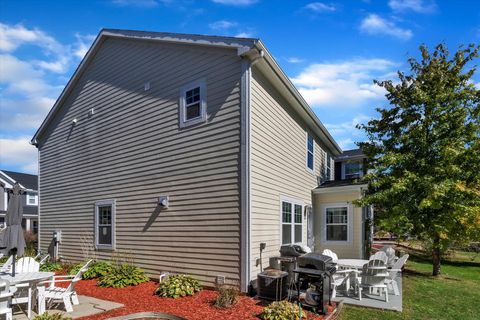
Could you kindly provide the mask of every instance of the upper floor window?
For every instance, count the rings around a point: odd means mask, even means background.
[[[313,137],[309,134],[307,134],[307,158],[306,160],[307,168],[312,171],[314,170],[314,141]]]
[[[106,200],[104,201],[99,201],[95,203],[95,244],[98,249],[115,249],[115,200]]]
[[[36,194],[32,193],[27,193],[26,198],[27,205],[38,205],[38,196]]]
[[[359,178],[363,176],[363,162],[361,161],[356,161],[352,162],[348,162],[344,163],[344,175],[343,179],[348,179]]]
[[[183,127],[207,121],[206,120],[206,85],[205,80],[201,79],[190,83],[182,88],[180,94],[180,127]]]
[[[331,156],[328,152],[326,158],[326,180],[330,180],[332,179],[331,172],[332,174],[331,165],[332,161]]]

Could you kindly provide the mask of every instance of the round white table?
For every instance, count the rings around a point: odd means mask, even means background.
[[[337,267],[338,266],[342,268],[360,269],[364,268],[362,267],[369,262],[369,260],[357,259],[338,259],[337,263]]]
[[[17,286],[22,285],[27,285],[29,289],[36,287],[38,292],[38,314],[41,315],[45,312],[45,300],[41,301],[42,299],[40,298],[45,289],[45,287],[41,282],[51,279],[55,274],[52,272],[27,272],[23,273],[17,273],[13,278],[10,273],[0,273],[0,278],[9,281],[11,285]],[[31,305],[28,311],[28,317],[31,318]]]

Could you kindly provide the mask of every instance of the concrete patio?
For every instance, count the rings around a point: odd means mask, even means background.
[[[402,311],[402,294],[402,279],[400,274],[396,279],[400,293],[401,294],[396,297],[390,289],[388,298],[390,299],[386,303],[384,295],[380,296],[377,294],[369,294],[367,289],[362,291],[362,300],[359,300],[357,295],[350,291],[348,297],[343,290],[338,290],[336,298],[332,301],[338,302],[343,301],[343,303],[353,305],[387,310]]]
[[[79,296],[79,300],[80,304],[74,307],[74,311],[70,313],[66,313],[62,304],[57,305],[53,304],[51,308],[47,309],[47,312],[50,314],[58,313],[63,314],[74,319],[93,315],[114,309],[118,308],[123,307],[123,304],[97,299],[92,297],[84,296]],[[14,312],[13,316],[15,320],[28,320],[26,313],[26,303],[21,305],[14,305]],[[38,315],[34,312],[33,312],[32,318]]]

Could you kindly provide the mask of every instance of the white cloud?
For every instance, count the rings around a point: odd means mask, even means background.
[[[335,6],[331,4],[327,4],[320,2],[314,2],[306,5],[305,8],[315,12],[332,12],[336,11],[336,7]]]
[[[159,4],[157,1],[153,0],[112,0],[112,4],[123,7],[130,6],[149,8],[150,8],[158,6]]]
[[[248,6],[256,3],[259,0],[212,0],[212,2],[225,5],[240,6]]]
[[[83,59],[83,58],[89,49],[96,37],[96,35],[82,35],[77,33],[75,36],[77,38],[76,45],[75,43],[73,54],[78,58]]]
[[[286,59],[288,63],[296,64],[304,62],[306,60],[296,57],[290,57]]]
[[[37,151],[35,147],[29,144],[30,138],[31,137],[25,136],[21,137],[13,138],[0,138],[0,168],[9,167],[13,165],[23,171],[36,174],[37,172]]]
[[[360,142],[365,140],[363,131],[356,128],[356,125],[359,124],[366,123],[371,118],[363,114],[359,114],[350,121],[343,122],[335,124],[330,123],[326,123],[325,125],[329,132],[335,137],[337,142],[343,150],[349,150],[347,149],[357,148],[355,142]]]
[[[410,10],[419,13],[431,13],[436,11],[437,7],[435,2],[430,0],[428,4],[421,0],[391,0],[387,3],[392,10],[400,12]]]
[[[311,106],[322,108],[355,108],[363,105],[367,102],[375,101],[383,99],[385,93],[383,89],[373,84],[373,79],[379,78],[382,79],[387,74],[397,65],[391,61],[383,59],[352,59],[354,60],[343,61],[332,63],[320,63],[312,64],[305,68],[302,72],[292,79],[302,95]]]
[[[406,40],[410,39],[413,35],[412,31],[408,29],[403,29],[397,26],[394,22],[386,20],[379,16],[375,14],[370,14],[363,19],[360,26],[360,30],[368,34],[375,35],[386,35],[394,37],[399,39]]]
[[[35,28],[33,29],[26,29],[23,25],[19,24],[11,26],[1,23],[0,24],[0,51],[8,52],[12,52],[20,46],[26,44],[33,44],[41,47],[47,50],[52,53],[56,52],[61,51],[63,46],[53,38],[42,31]]]
[[[240,32],[236,34],[235,33],[234,37],[243,38],[251,38],[253,37],[253,33],[249,32]]]
[[[219,21],[214,22],[210,24],[209,23],[209,27],[214,30],[224,30],[232,28],[237,26],[238,25],[236,22],[232,21],[225,20],[221,20]]]

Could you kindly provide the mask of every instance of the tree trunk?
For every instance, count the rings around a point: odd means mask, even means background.
[[[441,262],[440,242],[440,241],[439,237],[435,237],[433,244],[432,255],[433,270],[432,273],[433,276],[437,276],[440,275],[440,271],[441,265],[440,260]]]

